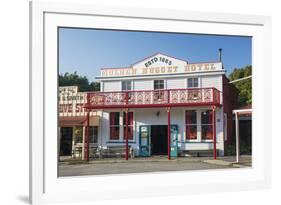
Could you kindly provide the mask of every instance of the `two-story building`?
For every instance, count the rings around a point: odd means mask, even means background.
[[[118,146],[122,145],[132,147],[136,156],[166,155],[170,158],[183,154],[187,154],[191,151],[209,150],[213,152],[214,158],[218,154],[223,156],[225,140],[229,140],[232,127],[231,113],[237,99],[237,93],[228,83],[223,65],[221,61],[214,62],[192,63],[159,53],[158,53],[126,67],[116,68],[102,68],[100,75],[95,78],[100,82],[100,92],[79,93],[76,89],[73,95],[83,95],[83,101],[74,98],[72,103],[60,101],[60,109],[71,106],[72,117],[64,114],[66,110],[60,110],[60,122],[61,136],[65,135],[62,131],[66,132],[64,127],[68,126],[80,130],[80,139],[83,158],[88,158],[89,149],[94,145],[102,147]],[[73,137],[77,131],[72,131],[72,149],[77,147]],[[82,110],[80,116],[74,114],[73,109]],[[61,86],[61,90],[66,89]]]

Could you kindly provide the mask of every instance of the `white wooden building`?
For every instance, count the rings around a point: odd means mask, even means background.
[[[203,151],[209,151],[214,154],[224,155],[224,145],[227,138],[227,124],[227,112],[223,109],[227,102],[228,111],[231,98],[224,99],[224,88],[228,87],[222,62],[192,63],[159,53],[126,67],[118,68],[102,68],[100,75],[95,78],[100,82],[100,92],[79,93],[76,86],[72,95],[83,96],[83,102],[76,99],[65,101],[61,100],[66,94],[62,92],[70,87],[60,87],[60,125],[61,129],[68,126],[81,131],[73,131],[72,135],[79,133],[82,137],[77,144],[72,136],[72,150],[80,146],[82,151],[82,158],[86,157],[93,146],[104,148],[116,146],[128,146],[132,148],[136,156],[167,155],[171,157],[182,156]],[[71,117],[65,107],[74,106],[77,112],[71,111]],[[85,127],[90,127],[88,133]],[[72,120],[73,124],[68,120]]]

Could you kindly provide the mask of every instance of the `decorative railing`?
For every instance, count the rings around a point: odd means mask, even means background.
[[[93,108],[104,108],[137,107],[152,107],[173,106],[196,105],[220,105],[220,92],[215,88],[194,88],[190,89],[170,89],[156,90],[126,91],[104,92],[91,92],[87,93],[87,100],[86,107]]]

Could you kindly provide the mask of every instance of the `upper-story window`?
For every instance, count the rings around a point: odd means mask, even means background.
[[[124,80],[126,81],[122,81],[122,91],[131,90],[132,86],[131,87],[131,83],[132,85],[131,80]]]
[[[154,80],[154,90],[163,89],[164,89],[164,80]]]
[[[154,89],[155,91],[153,92],[154,96],[153,97],[154,103],[159,103],[164,101],[164,91],[161,89],[164,89],[164,80],[154,80]]]
[[[188,88],[198,88],[199,87],[198,78],[188,78],[187,81]]]

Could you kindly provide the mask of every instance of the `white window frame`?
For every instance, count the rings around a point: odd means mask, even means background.
[[[161,90],[166,89],[166,79],[155,79],[152,81],[153,85],[152,88],[153,86],[153,90]],[[160,81],[158,80],[163,80],[163,89],[155,89],[154,87],[154,83],[156,80]]]
[[[201,88],[201,78],[196,76],[192,77],[190,77],[186,78],[186,87],[189,88]],[[188,80],[191,79],[195,79],[195,77],[198,81],[198,86],[196,87],[189,87],[188,84]]]
[[[202,124],[202,115],[201,117],[202,113],[202,112],[211,111],[212,112],[211,108],[209,109],[204,109],[200,110],[199,114],[200,116],[200,122],[201,136],[201,142],[213,142],[213,139],[203,139],[202,136],[202,125],[212,125],[213,127],[213,123],[209,124]],[[217,136],[217,133],[216,134]]]
[[[131,80],[122,80],[120,81],[121,85],[121,91],[129,91],[133,90],[133,81]],[[123,90],[123,82],[126,82],[126,88],[128,88],[127,82],[130,82],[131,86],[130,84],[130,89],[127,89]]]
[[[184,121],[184,135],[183,133],[184,138],[183,141],[188,143],[189,142],[201,142],[201,125],[200,127],[198,123],[199,121],[199,114],[200,110],[199,110],[195,108],[196,109],[185,109],[184,112],[183,123]],[[189,124],[192,125],[196,125],[197,137],[197,139],[187,139],[186,126],[187,125],[186,122],[186,111],[195,111],[196,113],[196,124]]]

